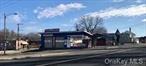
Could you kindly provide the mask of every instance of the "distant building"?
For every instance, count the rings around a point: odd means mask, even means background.
[[[16,43],[15,48],[16,50],[24,48],[27,48],[29,44],[28,41],[20,40],[18,41],[17,39],[16,41],[15,45]]]
[[[29,45],[29,48],[39,48],[40,46],[40,40],[30,40],[28,41]]]
[[[134,43],[135,41],[135,37],[130,37],[130,34],[126,33],[121,33],[120,35],[119,42],[120,44],[129,43]],[[111,45],[112,43],[112,45],[116,45],[116,37],[115,33],[109,33],[105,35],[107,42],[107,44]]]
[[[87,47],[91,47],[91,43],[92,43],[91,39],[93,38],[91,38],[92,36],[93,35],[87,32],[73,31],[60,32],[58,29],[52,29],[54,30],[50,29],[51,30],[47,29],[48,30],[43,33],[39,33],[41,34],[41,44],[40,48],[42,49],[47,48],[73,48],[77,47],[75,48]]]
[[[94,44],[92,45],[99,46],[104,46],[109,45],[107,46],[112,45],[116,45],[116,40],[117,38],[115,33],[106,33],[104,34],[94,34],[93,37],[93,42]],[[129,33],[120,33],[119,43],[121,44],[128,43],[137,43],[138,41],[133,35],[131,38]],[[145,41],[143,39],[140,40]],[[146,39],[145,38],[145,40],[146,40]]]
[[[106,40],[105,35],[101,34],[94,34],[92,38],[92,43],[93,41],[92,45],[93,44],[92,46],[103,46],[107,45],[106,42]]]
[[[16,50],[24,48],[28,48],[26,47],[30,44],[26,41],[22,40],[17,41],[19,40],[8,40],[6,45],[6,49],[9,50]],[[0,50],[3,50],[4,46],[4,44],[2,43],[0,43]]]
[[[40,49],[51,48],[76,48],[74,47],[79,48],[84,47],[84,48],[99,46],[114,45],[119,44],[130,43],[134,42],[134,36],[132,36],[129,32],[121,33],[119,31],[119,36],[120,38],[118,39],[119,43],[116,43],[117,39],[117,35],[116,33],[112,33],[98,34],[90,34],[89,32],[79,31],[61,31],[58,29],[46,29],[43,33],[39,33],[41,34],[41,40]]]
[[[139,43],[146,43],[146,36],[142,37],[139,37]]]

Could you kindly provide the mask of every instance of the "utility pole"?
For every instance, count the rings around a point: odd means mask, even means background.
[[[6,31],[6,16],[4,12],[4,46],[3,51],[4,49],[4,56],[6,53],[6,44],[7,40]]]
[[[18,45],[18,49],[19,51],[19,47],[20,43],[19,45],[20,37],[20,25],[23,25],[19,23],[17,25],[17,33]]]

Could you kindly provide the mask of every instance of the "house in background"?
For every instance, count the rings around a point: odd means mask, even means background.
[[[131,37],[129,33],[127,33],[123,32],[125,33],[120,33],[120,35],[119,42],[121,46],[121,44],[130,43],[136,43],[136,36],[135,38],[133,34],[132,37]],[[116,38],[117,38],[115,34],[116,33],[108,33],[104,35],[106,37],[104,37],[106,40],[106,44],[109,45],[116,45]]]
[[[18,40],[20,41],[16,40],[8,40],[6,45],[6,49],[9,50],[17,50],[25,48],[28,48],[29,43],[27,41],[23,40]],[[0,50],[3,50],[4,44],[2,42],[0,45]]]
[[[27,40],[18,40],[20,41],[16,40],[15,43],[15,49],[17,50],[25,48],[29,48],[28,47],[29,44]]]
[[[91,38],[92,40],[92,34],[91,34],[87,32],[73,31],[68,31],[64,32],[66,31],[61,31],[58,29],[46,29],[44,33],[40,33],[41,35],[41,44],[40,49],[49,48],[54,48],[52,49],[57,48],[80,48],[87,47],[91,47],[92,42]]]
[[[91,46],[105,46],[106,44],[106,39],[104,35],[102,34],[95,34],[92,36],[92,40],[93,44],[92,42],[93,45]]]
[[[93,45],[98,46],[104,46],[117,45],[116,41],[117,39],[116,33],[117,31],[115,33],[111,33],[99,34],[94,34],[93,37]],[[120,46],[121,44],[130,43],[139,43],[136,37],[135,38],[135,34],[131,32],[131,28],[129,28],[129,31],[126,31],[122,33],[119,33],[119,42]],[[143,39],[140,40],[145,41]]]
[[[146,43],[146,36],[142,37],[138,37],[139,41],[139,43]]]
[[[93,40],[95,45],[98,46],[109,46],[116,45],[115,41],[116,43],[116,37],[115,33],[105,33],[103,34],[95,34],[93,35],[94,39],[95,40]]]
[[[30,40],[28,41],[29,45],[29,48],[39,48],[40,46],[40,42],[41,44],[40,40]]]

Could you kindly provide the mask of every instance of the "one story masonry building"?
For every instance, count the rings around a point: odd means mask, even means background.
[[[60,32],[59,29],[46,29],[44,33],[40,33],[41,35],[41,44],[40,49],[49,48],[54,48],[52,49],[57,48],[84,48],[91,47],[92,43],[92,34],[88,33],[89,32],[79,31],[64,31]]]
[[[61,31],[58,29],[46,29],[43,33],[39,33],[41,34],[41,42],[40,49],[44,49],[48,48],[52,49],[61,48],[86,48],[98,46],[116,45],[115,43],[116,37],[115,33],[111,33],[99,34],[92,34],[88,32],[82,31]],[[120,43],[122,43],[123,41],[122,42],[121,40],[123,40],[122,38],[123,38],[122,36],[122,34],[119,35],[121,36]],[[127,42],[127,40],[124,40],[124,43],[125,42]]]

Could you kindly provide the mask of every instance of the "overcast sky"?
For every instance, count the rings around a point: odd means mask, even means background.
[[[20,31],[22,33],[37,32],[41,32],[45,29],[50,28],[59,28],[63,31],[67,31],[74,30],[74,23],[82,16],[87,15],[95,17],[98,16],[102,17],[104,19],[103,22],[104,22],[103,26],[105,26],[110,34],[116,31],[116,29],[119,29],[121,33],[129,29],[129,27],[131,27],[133,32],[136,33],[137,36],[145,36],[146,34],[146,0],[0,0],[0,29],[3,29],[3,14],[6,13],[7,17],[7,27],[8,29],[16,31],[17,29],[17,23],[22,23]],[[9,14],[15,13],[16,12],[19,14],[17,15],[11,15]]]

